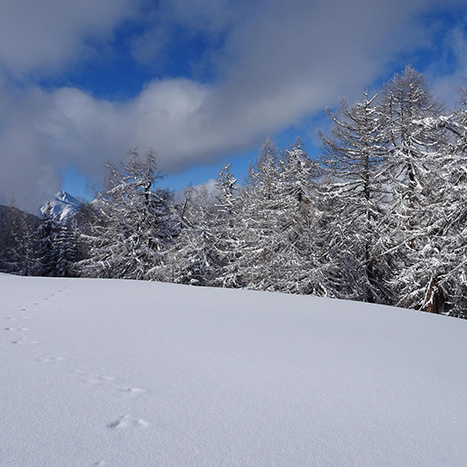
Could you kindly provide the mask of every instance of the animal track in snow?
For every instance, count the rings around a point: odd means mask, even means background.
[[[65,357],[55,356],[47,356],[39,354],[37,354],[35,360],[41,362],[46,363],[53,362],[64,361],[65,359]]]
[[[11,316],[7,316],[6,319],[8,320],[15,321],[19,319],[26,320],[24,319],[28,319],[28,317],[26,316],[15,317]]]
[[[19,338],[13,341],[11,341],[12,344],[23,345],[36,345],[40,343],[39,341],[31,340],[26,339],[22,337]]]
[[[134,387],[126,387],[124,388],[120,388],[117,393],[119,396],[135,398],[147,393],[148,391],[145,389]]]
[[[94,386],[112,382],[115,378],[111,376],[103,375],[96,374],[77,369],[74,369],[73,372],[83,377],[83,382],[89,385]]]
[[[111,423],[107,424],[107,427],[111,429],[119,429],[117,430],[132,428],[146,428],[151,424],[143,419],[139,418],[135,418],[129,415],[125,415],[120,417]]]
[[[109,376],[105,376],[95,375],[97,376],[92,376],[87,379],[86,383],[93,386],[111,382],[112,380],[113,382],[114,378]]]
[[[21,338],[20,338],[16,340],[11,342],[13,344],[23,345],[25,343],[23,339]]]

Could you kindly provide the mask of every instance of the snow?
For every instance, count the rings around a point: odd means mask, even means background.
[[[10,466],[338,466],[430,466],[467,465],[465,434],[467,430],[467,321],[394,308],[284,294],[203,288],[149,282],[48,278],[30,278],[0,275],[1,304],[0,309],[0,465]]]
[[[60,222],[64,222],[65,223],[69,221],[77,211],[80,206],[83,203],[68,193],[64,191],[60,191],[55,195],[55,199],[48,203],[52,209],[52,214],[53,218]],[[41,213],[44,215],[47,209],[47,204],[46,204],[40,208]]]

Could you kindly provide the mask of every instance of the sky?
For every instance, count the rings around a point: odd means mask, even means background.
[[[232,171],[240,180],[268,137],[284,148],[301,136],[312,158],[320,152],[317,130],[328,130],[325,107],[337,108],[342,97],[354,103],[365,87],[376,93],[380,86],[409,63],[424,74],[434,93],[452,107],[456,104],[457,90],[467,76],[467,6],[464,0],[287,0],[235,0],[0,0],[0,204],[8,204],[14,199],[19,207],[33,212],[62,188],[74,195],[92,199],[94,188],[100,189],[106,160],[119,164],[131,148],[137,148],[143,156],[150,148],[157,152],[160,171],[167,175],[162,184],[177,190],[191,183],[197,185],[215,177],[224,163],[232,162]]]

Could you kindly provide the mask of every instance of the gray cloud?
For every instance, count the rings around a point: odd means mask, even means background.
[[[191,29],[224,36],[222,50],[213,49],[208,59],[216,71],[217,81],[208,84],[186,79],[153,80],[135,98],[121,103],[100,100],[78,89],[64,88],[48,91],[35,87],[15,88],[9,83],[0,88],[0,104],[3,110],[0,120],[0,203],[5,203],[14,195],[22,207],[32,209],[58,189],[60,181],[56,170],[71,163],[90,176],[101,178],[103,162],[107,159],[121,160],[129,147],[137,146],[143,151],[151,147],[158,151],[161,171],[172,173],[260,144],[265,138],[338,101],[340,97],[357,98],[362,88],[387,75],[396,55],[403,49],[406,54],[430,43],[423,25],[413,21],[414,16],[438,2],[365,0],[342,2],[335,0],[309,2],[305,0],[242,2],[200,0],[194,1],[178,0],[161,3],[162,7],[146,14],[156,26],[148,29],[134,43],[134,51],[144,55],[146,41],[155,33],[163,45],[168,43],[172,24],[185,25]],[[110,16],[101,26],[88,15],[71,8],[64,13],[65,24],[75,13],[80,21],[70,31],[71,37],[56,49],[51,38],[47,38],[41,53],[26,40],[18,45],[16,58],[0,45],[0,63],[18,73],[40,69],[48,63],[56,67],[65,63],[88,44],[84,38],[91,34],[102,37],[110,34],[117,23],[129,15],[128,4],[123,0],[109,0],[100,7],[99,16],[112,9]],[[150,50],[146,49],[146,60],[161,51],[157,44]],[[54,37],[61,37],[61,28],[55,28]],[[39,20],[42,28],[48,23]],[[117,5],[115,11],[108,5]]]
[[[91,53],[91,44],[110,38],[116,25],[125,19],[133,17],[132,6],[135,2],[127,0],[22,0],[20,1],[3,1],[0,7],[0,64],[7,71],[17,77],[21,77],[26,73],[49,74],[82,54]]]

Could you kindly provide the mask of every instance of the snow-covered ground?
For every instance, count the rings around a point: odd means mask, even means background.
[[[25,278],[0,275],[0,466],[125,466],[460,466],[467,465],[467,321],[397,309],[324,299],[255,292],[188,287],[145,282],[72,279]]]

